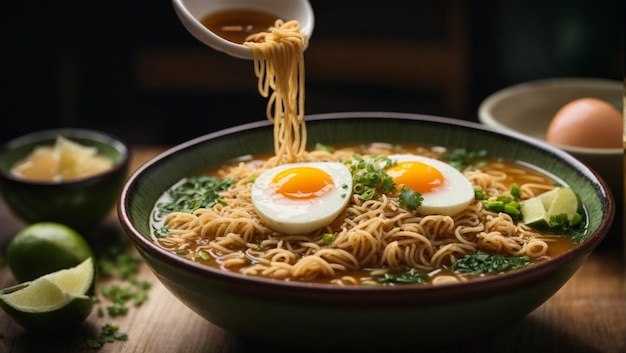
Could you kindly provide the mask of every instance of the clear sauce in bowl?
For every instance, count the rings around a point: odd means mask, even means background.
[[[210,13],[201,18],[200,22],[207,28],[221,37],[237,44],[243,44],[248,36],[261,32],[267,31],[277,21],[277,16],[262,11],[249,9],[230,9]]]

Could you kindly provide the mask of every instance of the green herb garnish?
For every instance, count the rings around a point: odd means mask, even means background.
[[[207,251],[203,250],[199,250],[197,253],[197,254],[201,259],[206,261],[211,259],[211,256]]]
[[[512,184],[510,192],[510,195],[498,195],[495,199],[484,202],[484,208],[492,212],[502,212],[506,213],[510,215],[512,219],[516,220],[521,219],[522,216],[520,203],[519,198],[521,195],[521,190],[516,184]]]
[[[331,233],[327,233],[323,234],[322,240],[324,244],[331,244],[335,239],[335,235]]]
[[[348,161],[349,167],[353,176],[353,192],[358,195],[361,199],[366,200],[372,199],[378,193],[388,193],[394,191],[396,186],[394,180],[384,171],[397,163],[386,156],[375,156],[366,160],[356,153],[352,160]]]
[[[315,149],[319,151],[325,151],[331,153],[332,153],[336,150],[333,147],[329,146],[323,144],[318,142],[315,146]]]
[[[483,189],[479,188],[474,188],[475,201],[476,200],[487,200],[489,197],[489,195],[485,193]]]
[[[587,234],[585,229],[579,227],[573,230],[572,241],[575,244],[579,244],[583,242],[584,240],[588,238],[588,234]]]
[[[481,168],[486,165],[486,161],[482,160],[487,156],[487,150],[472,151],[468,151],[464,148],[460,148],[452,151],[452,152],[442,155],[442,158],[448,162],[452,166],[461,171],[466,170],[473,170],[476,168]]]
[[[386,273],[382,276],[375,278],[382,283],[401,284],[428,283],[428,277],[415,268],[411,268],[411,269],[405,272],[395,273]]]
[[[177,211],[191,213],[200,208],[211,207],[218,203],[225,204],[219,197],[219,192],[226,190],[235,184],[236,180],[232,178],[221,179],[216,177],[203,175],[204,176],[197,176],[186,179],[181,183],[167,192],[170,198],[170,202],[162,202],[157,204],[157,208],[159,212],[159,217]]]
[[[523,268],[531,264],[529,258],[524,256],[506,256],[498,254],[493,255],[480,251],[474,254],[467,255],[457,261],[451,266],[451,270],[461,273],[465,273],[477,275],[482,274],[495,274]]]
[[[414,210],[421,206],[423,199],[422,194],[413,190],[413,189],[403,187],[401,189],[399,198],[400,202],[400,206],[407,208],[409,210]]]
[[[168,235],[170,228],[170,226],[163,226],[158,228],[154,226],[152,226],[153,232],[154,235],[162,237]]]

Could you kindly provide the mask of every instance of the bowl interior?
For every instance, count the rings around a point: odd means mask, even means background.
[[[484,149],[505,159],[522,161],[552,174],[577,190],[588,208],[589,216],[589,231],[593,232],[601,227],[610,212],[606,185],[589,169],[573,157],[555,148],[520,135],[497,132],[479,125],[451,119],[396,113],[340,113],[336,114],[309,116],[307,120],[308,145],[312,148],[316,143],[331,144],[386,142],[395,144],[418,143],[473,150]],[[164,191],[183,178],[229,160],[250,154],[269,153],[273,152],[273,126],[263,121],[233,128],[200,137],[177,146],[165,152],[138,170],[126,186],[122,196],[125,209],[133,226],[145,237],[150,239],[149,218],[155,203]]]

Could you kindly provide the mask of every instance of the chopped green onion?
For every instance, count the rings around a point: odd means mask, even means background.
[[[199,250],[197,253],[198,255],[201,259],[206,261],[211,259],[211,256],[207,252],[203,250]]]

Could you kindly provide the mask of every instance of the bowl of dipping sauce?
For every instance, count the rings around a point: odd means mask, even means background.
[[[64,224],[78,231],[89,231],[98,225],[112,210],[127,175],[129,159],[129,149],[123,141],[109,134],[93,130],[74,128],[61,128],[34,132],[11,140],[0,146],[0,191],[8,206],[15,215],[26,223],[53,222]]]
[[[623,120],[623,104],[624,86],[622,82],[614,80],[594,78],[554,78],[527,82],[507,87],[488,96],[479,106],[479,120],[484,124],[503,130],[516,132],[551,144],[574,156],[600,175],[607,183],[616,197],[621,197],[623,188],[623,148],[622,144]]]
[[[285,22],[294,20],[299,22],[301,31],[309,37],[313,34],[314,22],[314,13],[308,0],[215,0],[211,1],[191,0],[173,0],[172,2],[176,13],[182,24],[196,39],[214,49],[242,59],[253,59],[252,49],[243,44],[249,35],[267,31],[279,19]]]

